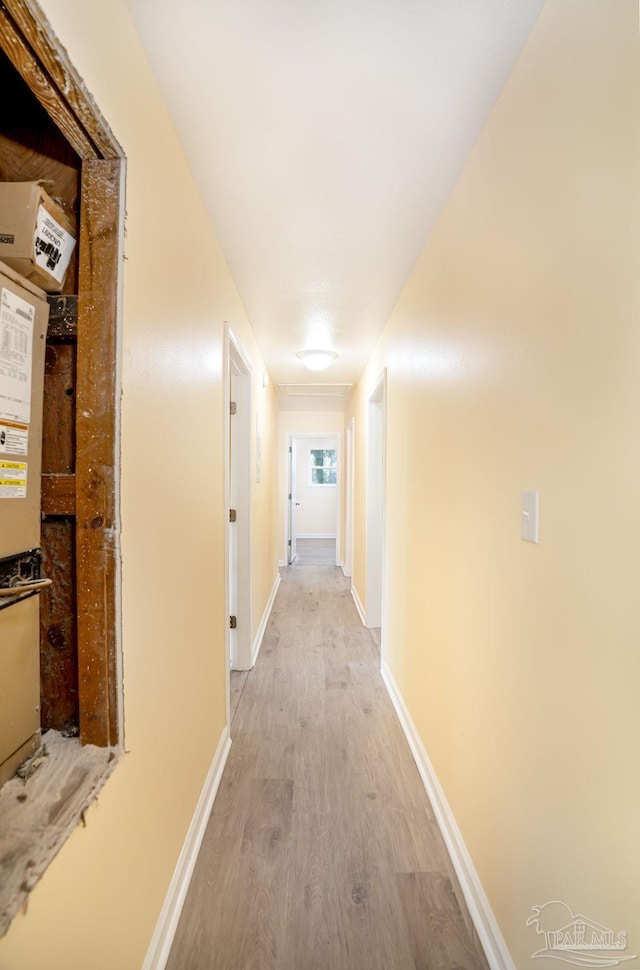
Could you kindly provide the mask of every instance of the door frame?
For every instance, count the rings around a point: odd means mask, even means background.
[[[227,703],[229,709],[230,695],[229,669],[246,670],[251,668],[252,643],[251,638],[252,621],[251,610],[251,516],[252,494],[251,455],[251,413],[252,402],[251,387],[252,369],[248,356],[226,321],[225,324],[225,405],[223,409],[225,417],[224,439],[225,445],[225,618],[230,616],[231,585],[230,581],[231,527],[236,529],[237,622],[235,656],[231,657],[231,640],[229,622],[225,621],[225,652],[228,684]],[[235,449],[231,451],[231,421],[230,406],[232,377],[236,378],[237,411],[233,426]],[[232,486],[231,475],[235,476],[236,523],[232,526],[229,514]]]
[[[385,368],[376,381],[368,397],[367,417],[366,490],[366,516],[367,556],[366,587],[366,627],[383,628],[385,609],[385,554],[386,458],[386,422],[387,374]]]
[[[345,545],[343,567],[343,572],[347,578],[352,578],[353,570],[354,524],[355,476],[355,417],[352,417],[345,431],[346,438],[345,457]]]

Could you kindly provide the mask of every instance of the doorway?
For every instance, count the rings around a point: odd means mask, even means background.
[[[291,566],[302,554],[308,563],[315,560],[340,565],[339,547],[341,504],[341,437],[340,433],[312,434],[299,433],[290,435],[288,447],[288,464],[286,562]]]
[[[227,330],[228,356],[227,483],[227,600],[229,620],[228,633],[228,668],[235,670],[247,670],[251,668],[251,481],[250,466],[251,390],[251,371],[248,359],[232,332]]]
[[[385,427],[386,373],[382,373],[369,398],[368,405],[367,462],[367,501],[366,505],[367,545],[366,621],[368,627],[374,630],[381,630],[384,610],[384,511],[385,489]]]
[[[297,556],[297,540],[296,511],[300,504],[297,500],[297,462],[296,441],[295,436],[291,435],[288,450],[288,510],[287,553],[286,564],[291,567]]]

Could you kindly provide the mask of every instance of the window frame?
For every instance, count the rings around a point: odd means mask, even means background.
[[[318,488],[337,488],[337,448],[309,448],[307,466],[307,487]],[[333,458],[332,463],[328,466],[315,464],[313,457],[313,452],[333,452]],[[316,470],[327,470],[334,473],[336,481],[332,482],[321,482],[313,481],[313,472]]]

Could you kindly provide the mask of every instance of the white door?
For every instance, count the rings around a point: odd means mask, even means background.
[[[292,564],[296,557],[296,509],[298,504],[296,500],[296,447],[295,438],[291,435],[289,449],[289,481],[288,504],[288,535],[287,558],[288,565]]]

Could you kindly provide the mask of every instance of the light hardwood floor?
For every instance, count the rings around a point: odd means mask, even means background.
[[[170,970],[398,970],[486,970],[487,964],[469,919],[426,795],[379,672],[380,656],[369,632],[362,627],[349,593],[348,582],[333,565],[295,565],[285,570],[255,669],[234,681],[236,707],[232,725],[233,743],[166,969]]]
[[[312,565],[327,564],[335,565],[336,561],[336,539],[309,538],[303,539],[298,538],[296,542],[296,555],[295,566],[306,565]]]

